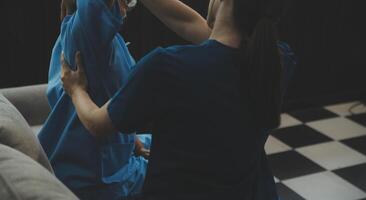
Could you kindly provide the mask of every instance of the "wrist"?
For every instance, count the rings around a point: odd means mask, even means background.
[[[83,88],[81,87],[75,87],[71,89],[69,95],[73,98],[74,98],[81,95],[82,94],[86,92],[87,91]]]

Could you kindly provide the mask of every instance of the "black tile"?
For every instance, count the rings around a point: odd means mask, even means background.
[[[350,167],[337,170],[334,171],[334,174],[335,173],[352,184],[366,192],[366,164],[360,164],[362,165],[358,165]]]
[[[338,115],[323,108],[310,108],[312,109],[300,110],[287,113],[299,120],[306,123],[307,122],[315,121],[324,119],[338,117]]]
[[[366,126],[366,113],[362,114],[354,115],[347,117],[350,119],[353,121],[354,121],[362,125]]]
[[[300,126],[286,127],[288,128],[279,129],[272,131],[271,134],[272,135],[283,142],[291,147],[296,148],[325,142],[332,141],[332,139],[311,128],[306,125],[298,125]]]
[[[269,163],[275,177],[276,177],[282,181],[288,179],[319,172],[325,171],[325,169],[324,169],[315,163],[298,153],[294,151],[288,151],[286,152],[274,154],[268,156]]]
[[[303,198],[295,192],[283,184],[281,183],[277,183],[276,185],[278,194],[280,199],[281,200],[306,200]]]
[[[344,140],[341,142],[352,148],[364,154],[365,156],[366,154],[366,136],[362,136],[360,137]]]

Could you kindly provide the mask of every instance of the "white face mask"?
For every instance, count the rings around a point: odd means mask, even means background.
[[[129,10],[133,9],[137,4],[137,0],[125,0]]]
[[[127,12],[131,11],[137,4],[137,0],[118,0],[119,5],[121,14],[123,15],[123,18],[126,18]]]

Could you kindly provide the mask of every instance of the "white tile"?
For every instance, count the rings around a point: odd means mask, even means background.
[[[350,120],[342,117],[337,117],[339,118],[334,118],[323,120],[307,123],[307,125],[316,130],[336,140],[341,140],[355,137],[359,136],[366,135],[366,127],[365,127]]]
[[[366,193],[362,191],[356,187],[331,172],[323,172],[319,173],[310,175],[296,178],[287,180],[283,182],[285,185],[306,199],[311,200],[355,200],[360,199],[366,197]]]
[[[294,126],[302,124],[302,122],[293,117],[288,114],[285,113],[281,115],[281,124],[280,128],[282,128]]]
[[[265,150],[267,154],[268,155],[282,152],[291,150],[291,148],[287,145],[279,140],[272,136],[269,136],[268,140],[267,141],[265,146]]]
[[[357,114],[366,113],[366,105],[365,107],[362,103],[361,105],[360,102],[356,101],[357,102],[353,102],[338,104],[324,107],[326,109],[341,116],[348,116],[353,114]],[[350,108],[352,108],[351,113],[350,111]],[[354,106],[356,106],[353,109],[352,107]],[[359,105],[357,106],[354,105]]]
[[[366,163],[366,156],[352,149],[345,145],[338,142],[329,142],[296,149],[296,151],[318,164],[324,168],[328,170],[333,170],[337,169],[351,166],[363,163]]]

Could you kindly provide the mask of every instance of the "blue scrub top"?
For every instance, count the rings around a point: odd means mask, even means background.
[[[253,126],[249,105],[241,96],[240,81],[240,67],[237,66],[238,50],[226,46],[214,40],[208,40],[200,45],[178,46],[166,48],[158,48],[138,62],[136,68],[127,83],[115,96],[110,103],[108,111],[113,124],[121,131],[130,132],[147,127],[150,124],[154,125],[152,131],[154,138],[151,150],[151,157],[144,189],[143,200],[159,200],[172,199],[176,200],[233,199],[278,200],[273,176],[268,166],[264,145],[268,137],[268,131],[257,127]],[[278,45],[282,50],[285,62],[285,77],[289,68],[294,68],[296,62],[291,62],[290,49],[283,42]]]
[[[120,133],[103,138],[95,138],[87,131],[78,118],[71,100],[68,95],[64,93],[60,79],[60,72],[61,68],[60,57],[63,50],[66,59],[71,66],[75,66],[75,52],[81,51],[89,84],[89,93],[96,104],[102,107],[124,83],[135,63],[126,46],[125,42],[118,32],[124,20],[119,12],[119,8],[117,2],[111,10],[103,0],[77,0],[77,11],[63,20],[60,35],[57,40],[52,53],[49,74],[49,81],[47,95],[52,111],[39,135],[39,139],[50,160],[56,175],[64,184],[77,194],[82,191],[88,195],[88,188],[96,193],[85,199],[116,199],[138,193],[141,189],[146,171],[147,161],[140,157],[133,156],[135,135],[125,135]],[[151,137],[146,135],[143,139],[148,148]]]

